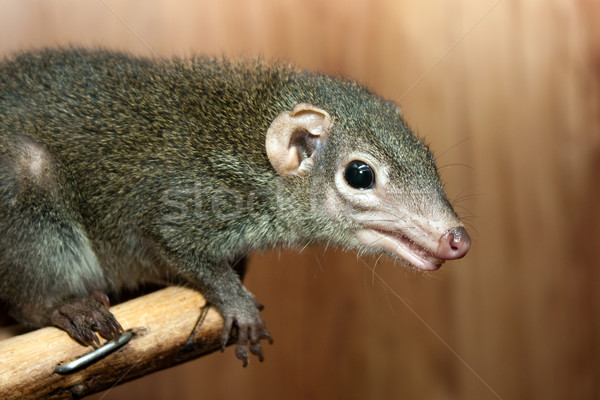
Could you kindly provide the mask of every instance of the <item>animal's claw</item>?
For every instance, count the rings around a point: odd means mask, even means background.
[[[249,360],[248,353],[248,348],[252,354],[256,355],[261,363],[264,359],[261,343],[261,340],[268,340],[271,345],[274,341],[267,329],[265,324],[259,313],[259,304],[255,303],[251,308],[241,309],[227,309],[223,312],[224,322],[223,330],[221,334],[221,346],[223,351],[230,340],[231,336],[236,336],[235,342],[236,346],[235,351],[236,357],[242,361],[245,368],[248,364]]]
[[[92,346],[96,348],[100,345],[100,341],[95,332],[107,340],[118,338],[123,331],[123,329],[112,313],[108,309],[109,305],[108,298],[103,292],[96,291],[89,297],[81,298],[62,304],[53,311],[50,316],[50,322],[54,325],[64,330],[75,340],[83,345]]]

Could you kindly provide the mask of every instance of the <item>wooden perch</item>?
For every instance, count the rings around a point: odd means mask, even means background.
[[[124,329],[133,329],[136,334],[128,344],[89,367],[69,375],[60,375],[54,372],[55,365],[70,362],[89,352],[93,349],[76,344],[64,331],[49,327],[0,341],[0,391],[3,399],[54,399],[77,398],[97,392],[156,371],[190,360],[219,349],[219,339],[223,323],[221,316],[212,307],[208,312],[199,332],[195,337],[191,349],[183,346],[193,330],[205,301],[198,292],[180,287],[169,287],[111,308],[111,310]]]

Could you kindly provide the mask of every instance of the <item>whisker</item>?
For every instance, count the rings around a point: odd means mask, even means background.
[[[441,158],[443,157],[452,150],[468,141],[472,139],[471,137],[466,137],[464,138],[453,145],[452,144],[449,148],[442,152],[437,155],[436,156],[435,158],[436,162]]]
[[[374,273],[378,263],[383,256],[384,254],[382,253],[376,260],[373,266],[373,273]],[[372,279],[372,285],[374,285],[375,281],[375,277],[373,274]]]
[[[310,245],[312,244],[312,240],[310,240],[297,252],[301,253]]]
[[[454,167],[463,167],[472,170],[474,170],[475,169],[471,166],[467,164],[461,163],[447,163],[449,164],[445,164],[438,166],[438,171],[441,171],[447,168]]]
[[[322,264],[321,264],[319,256],[315,253],[314,256],[315,258],[320,271],[323,272]]]
[[[456,210],[462,210],[465,212],[470,212],[468,208],[464,206],[455,204],[453,204],[453,208]],[[469,216],[467,216],[461,215],[461,220],[463,220],[469,218]]]

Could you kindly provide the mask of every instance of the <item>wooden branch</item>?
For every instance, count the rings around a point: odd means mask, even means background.
[[[128,344],[89,367],[69,375],[60,375],[54,372],[55,365],[69,362],[91,351],[91,347],[84,347],[78,344],[62,331],[52,327],[45,328],[0,341],[0,391],[3,399],[54,399],[77,398],[97,392],[156,371],[190,360],[220,349],[219,339],[223,323],[221,316],[213,309],[209,310],[191,349],[184,348],[184,344],[192,331],[205,301],[197,291],[179,287],[170,287],[110,308],[124,329],[133,329],[136,334]]]

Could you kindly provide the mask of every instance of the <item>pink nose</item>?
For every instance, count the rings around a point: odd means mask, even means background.
[[[456,227],[448,230],[441,238],[438,246],[438,250],[436,256],[444,260],[451,260],[463,257],[468,251],[470,247],[471,241],[470,237],[467,232],[463,227]]]

